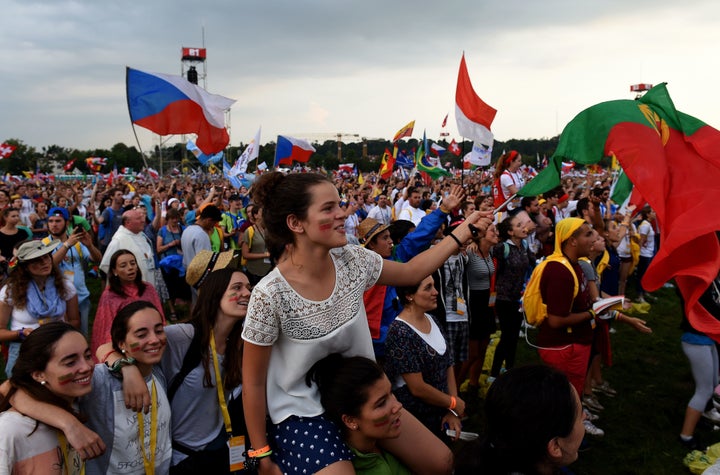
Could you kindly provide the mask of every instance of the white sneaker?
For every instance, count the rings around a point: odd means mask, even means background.
[[[590,421],[595,421],[599,420],[600,416],[589,411],[585,408],[583,408],[583,411],[585,416],[585,420]]]
[[[713,407],[713,408],[703,413],[702,416],[717,424],[720,424],[720,413],[717,409]]]
[[[583,423],[584,424],[585,432],[590,435],[600,437],[604,436],[604,431],[601,429],[597,427],[590,421],[586,419]]]

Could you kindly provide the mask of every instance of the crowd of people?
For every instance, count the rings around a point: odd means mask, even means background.
[[[621,308],[595,313],[593,301],[624,292],[634,267],[639,280],[653,256],[659,234],[652,210],[621,209],[609,199],[610,176],[575,178],[537,198],[515,196],[525,182],[519,153],[513,151],[500,157],[495,175],[481,174],[429,183],[400,176],[389,178],[273,172],[262,174],[250,189],[235,190],[222,180],[163,179],[158,183],[118,180],[114,183],[24,183],[0,189],[0,261],[5,279],[0,292],[0,335],[8,380],[2,387],[0,420],[13,422],[13,430],[0,433],[0,473],[221,473],[257,469],[261,473],[478,473],[549,473],[574,461],[584,436],[604,434],[594,423],[603,408],[599,398],[616,394],[601,372],[611,361],[610,332],[615,321],[649,334],[650,327]],[[514,368],[519,337],[525,330],[522,300],[526,285],[540,260],[539,291],[548,310],[534,343],[545,366]],[[458,437],[484,382],[491,385],[486,397],[487,426],[475,456],[454,458],[448,444]],[[91,295],[85,279],[104,279],[102,295]],[[501,337],[493,353],[486,351],[499,328]],[[653,299],[638,285],[637,302]],[[98,299],[96,315],[90,315],[91,299]],[[532,401],[509,404],[533,393]],[[486,355],[493,358],[484,373]]]

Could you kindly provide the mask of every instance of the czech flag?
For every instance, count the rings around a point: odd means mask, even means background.
[[[132,123],[139,125],[161,135],[193,133],[197,134],[197,145],[205,154],[212,155],[223,150],[229,142],[229,136],[225,127],[224,112],[230,108],[235,100],[209,93],[200,87],[189,82],[184,77],[154,73],[149,73],[127,68],[126,81],[128,106]]]
[[[303,162],[307,162],[316,150],[310,143],[305,140],[286,136],[278,136],[275,158],[275,166],[282,164],[292,165],[292,161]]]

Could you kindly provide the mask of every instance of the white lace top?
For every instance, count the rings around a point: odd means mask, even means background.
[[[277,268],[273,269],[253,290],[242,336],[244,340],[262,346],[272,346],[267,378],[267,395],[268,411],[273,423],[278,424],[291,415],[302,416],[316,416],[324,413],[316,386],[308,387],[305,382],[306,373],[315,362],[332,353],[339,353],[349,356],[363,356],[374,359],[374,355],[363,300],[363,293],[377,282],[382,270],[383,261],[381,255],[359,246],[348,245],[330,251],[336,270],[335,288],[329,298],[323,301],[311,301],[300,296],[287,282]]]

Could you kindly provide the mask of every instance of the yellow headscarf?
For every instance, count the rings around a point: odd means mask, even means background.
[[[562,256],[562,243],[571,237],[573,233],[586,223],[583,219],[572,217],[561,220],[556,226],[555,231],[555,246],[553,255],[557,255]]]

